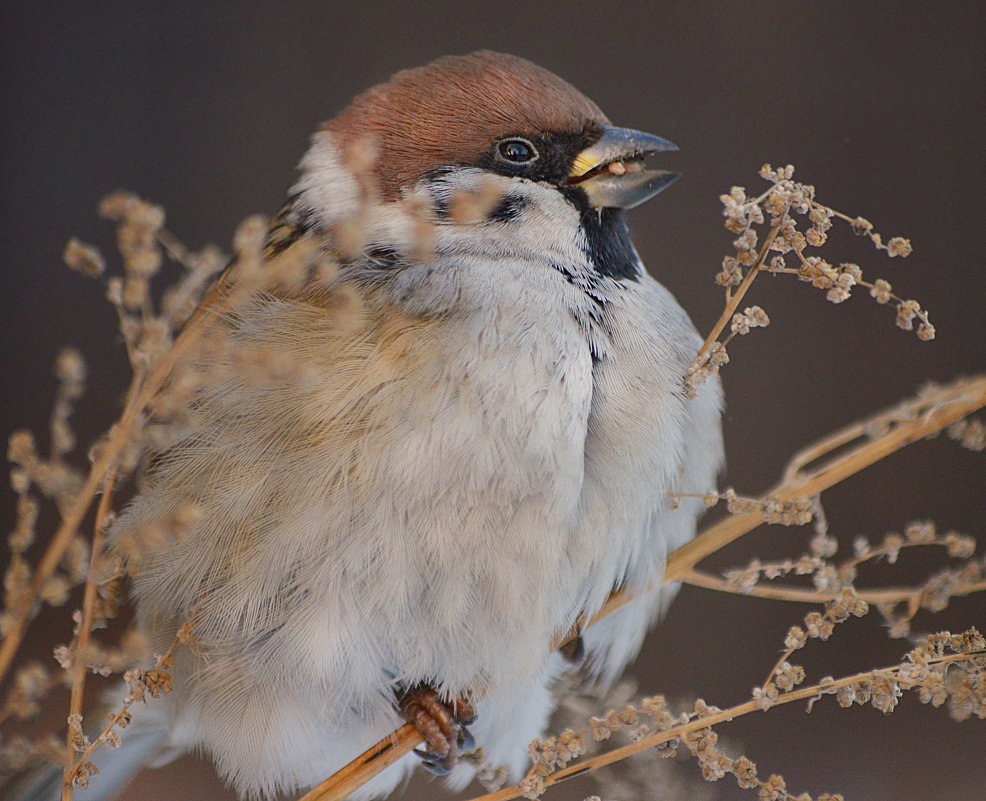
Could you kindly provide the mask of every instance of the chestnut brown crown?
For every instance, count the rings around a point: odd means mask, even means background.
[[[520,57],[489,51],[479,51],[467,55],[443,57],[423,67],[405,70],[356,97],[346,109],[323,126],[344,153],[362,141],[372,141],[377,151],[373,170],[384,199],[397,199],[401,187],[409,187],[430,171],[446,165],[479,163],[496,139],[514,134],[534,140],[552,135],[598,132],[609,122],[598,106],[560,77]]]

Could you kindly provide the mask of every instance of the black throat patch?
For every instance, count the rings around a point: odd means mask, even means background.
[[[580,223],[586,237],[587,253],[591,264],[600,275],[617,280],[639,281],[639,269],[637,255],[633,247],[623,210],[611,208],[597,209],[590,206],[583,191],[576,187],[562,187],[561,191],[580,213]]]

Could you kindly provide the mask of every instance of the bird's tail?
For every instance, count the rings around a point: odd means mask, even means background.
[[[150,702],[145,710],[151,714],[138,714],[145,709],[136,710],[132,722],[123,733],[119,747],[113,748],[101,743],[88,759],[98,767],[98,774],[91,777],[87,790],[76,786],[73,796],[76,801],[110,801],[118,796],[141,769],[167,762],[176,755],[169,747],[170,733],[167,718],[153,710],[154,702]],[[62,766],[49,763],[29,769],[7,782],[0,790],[0,801],[60,801],[64,774]],[[90,719],[101,719],[102,715],[91,715]]]

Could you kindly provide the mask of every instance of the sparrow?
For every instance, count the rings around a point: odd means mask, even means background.
[[[624,212],[650,199],[679,176],[647,165],[645,159],[677,148],[658,136],[613,126],[596,104],[558,76],[517,56],[481,51],[400,72],[357,97],[314,135],[286,204],[270,226],[265,253],[272,259],[299,242],[312,241],[339,261],[339,269],[319,292],[260,293],[219,322],[229,335],[305,367],[305,380],[219,381],[196,397],[197,426],[155,458],[141,489],[113,526],[111,541],[172,517],[191,499],[198,512],[184,530],[143,557],[131,587],[139,624],[162,650],[192,614],[195,648],[177,650],[172,694],[134,710],[132,727],[156,761],[191,749],[204,750],[242,798],[268,797],[312,787],[409,719],[424,734],[423,761],[457,791],[474,776],[475,762],[458,758],[474,748],[517,780],[529,764],[528,743],[542,732],[553,709],[552,684],[575,660],[583,674],[605,684],[621,674],[674,590],[659,587],[667,554],[694,536],[701,500],[669,501],[670,492],[702,492],[713,485],[723,459],[720,386],[712,379],[689,400],[682,379],[702,340],[672,294],[646,272],[630,238]],[[619,587],[640,598],[586,631],[564,654],[551,645]],[[386,796],[420,761],[409,753],[351,796],[360,799]],[[364,205],[371,185],[376,213],[364,216],[358,245],[339,243]],[[358,311],[346,325],[334,325],[341,295],[358,299]],[[361,148],[373,151],[362,175],[352,165]],[[488,198],[463,215],[461,199]],[[428,225],[427,249],[421,246],[422,218]]]

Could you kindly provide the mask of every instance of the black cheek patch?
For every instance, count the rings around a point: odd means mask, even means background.
[[[498,200],[496,204],[487,215],[486,220],[494,222],[508,222],[517,218],[528,204],[528,200],[523,197],[507,194]],[[433,204],[434,213],[439,220],[446,220],[450,218],[450,203],[445,197],[434,197]]]
[[[488,216],[488,220],[496,222],[508,222],[517,218],[529,202],[526,198],[519,196],[509,194],[505,194],[491,211]]]

